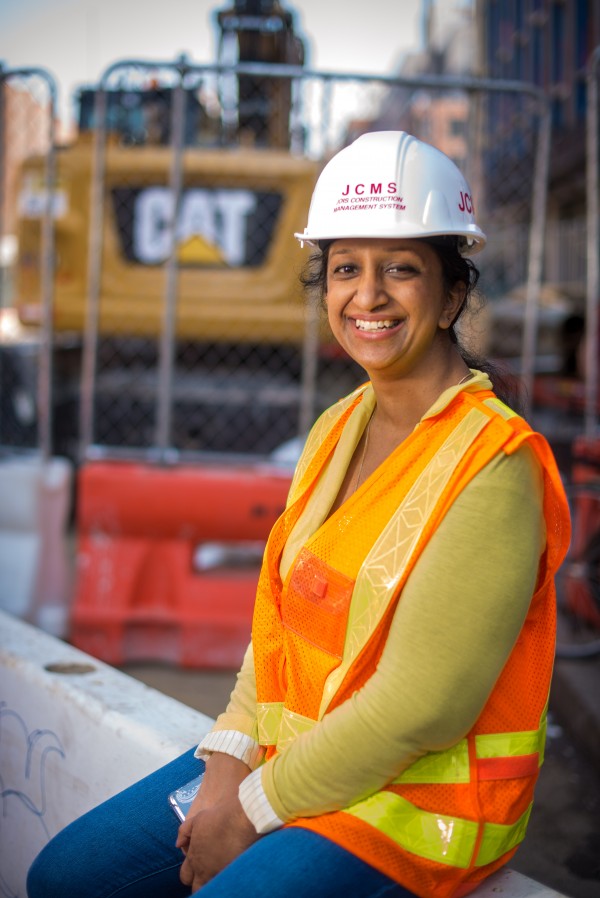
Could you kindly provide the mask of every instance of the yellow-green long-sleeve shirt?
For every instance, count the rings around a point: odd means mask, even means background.
[[[240,791],[244,807],[259,831],[267,831],[288,820],[340,809],[376,791],[426,752],[444,749],[463,738],[477,719],[510,653],[524,621],[535,586],[539,558],[545,543],[541,473],[532,452],[525,446],[511,456],[499,455],[466,486],[447,513],[405,584],[378,667],[371,678],[351,699],[324,716],[322,721],[249,776]],[[373,407],[373,396],[366,396],[349,420],[337,450],[291,537],[282,559],[283,577],[306,536],[322,523],[338,491],[347,466]],[[218,737],[235,731],[256,740],[256,694],[252,652],[249,648],[229,704],[200,749],[225,750]],[[443,393],[427,415],[435,414],[457,393],[457,386]],[[486,376],[478,374],[460,389],[482,389],[489,385]],[[261,757],[257,744],[250,767]]]

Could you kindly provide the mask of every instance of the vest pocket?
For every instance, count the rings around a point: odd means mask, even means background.
[[[328,565],[304,547],[299,554],[287,587],[282,596],[281,609],[284,626],[324,652],[341,659],[343,654],[349,608],[354,586],[354,581]]]

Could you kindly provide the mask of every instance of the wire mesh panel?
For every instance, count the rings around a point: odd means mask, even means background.
[[[57,414],[57,438],[69,455],[77,444],[83,456],[90,451],[175,457],[200,453],[265,456],[305,432],[321,410],[364,380],[365,376],[333,343],[323,311],[302,295],[298,278],[311,252],[292,237],[305,226],[312,189],[325,161],[364,131],[401,128],[435,145],[452,157],[467,175],[473,192],[462,200],[477,209],[477,220],[490,239],[478,260],[489,310],[470,320],[464,334],[475,349],[515,359],[524,353],[524,311],[542,272],[532,264],[533,237],[544,225],[546,172],[540,138],[545,110],[537,95],[510,84],[436,78],[404,79],[314,72],[283,65],[194,66],[183,58],[170,64],[128,60],[111,65],[98,84],[79,93],[79,133],[73,144],[61,151],[56,165],[65,211],[55,219],[56,262],[54,322],[61,341],[56,363],[65,400]],[[24,246],[35,235],[32,222],[23,218]],[[33,302],[25,291],[18,297],[22,308]]]
[[[53,289],[53,221],[64,212],[64,197],[53,176],[54,150],[55,90],[52,76],[42,69],[4,70],[0,67],[0,447],[11,451],[39,449],[48,454],[51,440],[51,309]],[[20,316],[15,307],[16,297],[21,297]],[[24,329],[23,322],[33,325],[31,330]]]

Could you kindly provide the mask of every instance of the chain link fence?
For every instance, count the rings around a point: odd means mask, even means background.
[[[490,241],[477,261],[488,306],[467,321],[464,337],[478,351],[506,358],[528,384],[539,348],[538,299],[542,273],[550,121],[544,96],[523,83],[428,77],[409,79],[317,73],[290,66],[195,66],[182,59],[170,64],[127,59],[108,68],[97,85],[79,92],[80,126],[77,140],[57,156],[52,222],[56,253],[52,319],[56,328],[55,450],[80,458],[103,454],[175,459],[190,455],[267,456],[304,433],[321,410],[361,382],[365,376],[333,344],[322,311],[305,302],[297,279],[309,255],[292,236],[305,225],[312,187],[325,160],[365,130],[404,129],[444,150],[464,170],[472,186],[478,220]],[[49,153],[28,159],[21,171],[16,305],[25,321],[44,307],[41,217],[23,214],[48,166]],[[498,318],[494,311],[514,291],[521,298]],[[28,281],[24,269],[32,253],[37,260]]]

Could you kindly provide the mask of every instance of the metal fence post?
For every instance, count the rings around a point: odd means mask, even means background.
[[[172,415],[173,373],[175,354],[177,300],[179,265],[177,255],[177,231],[183,179],[183,159],[185,120],[185,93],[183,85],[186,66],[182,65],[180,72],[180,79],[175,88],[171,113],[171,136],[172,156],[169,183],[171,194],[171,206],[172,212],[169,253],[166,265],[163,319],[159,349],[159,362],[157,392],[156,446],[160,460],[165,462],[171,445],[172,427]]]
[[[526,417],[530,415],[532,409],[536,351],[538,309],[542,272],[546,226],[547,189],[550,153],[551,123],[550,109],[540,93],[541,117],[537,148],[533,192],[526,295],[525,317],[522,350],[521,369],[524,391],[524,409]]]
[[[586,182],[586,212],[587,228],[586,251],[587,256],[586,297],[585,370],[585,432],[588,437],[595,435],[597,424],[598,378],[598,361],[597,356],[599,320],[598,307],[600,284],[599,255],[598,146],[598,66],[600,59],[600,47],[596,47],[590,58],[587,73]]]
[[[56,167],[56,123],[57,91],[55,81],[49,74],[38,71],[37,73],[46,80],[50,94],[50,103],[48,127],[48,150],[45,169],[45,206],[42,221],[42,247],[41,270],[42,312],[41,343],[38,378],[38,437],[43,461],[47,461],[52,453],[53,431],[54,319],[54,287],[55,251],[54,230]]]
[[[95,97],[94,110],[96,125],[91,173],[90,196],[90,215],[88,245],[88,267],[86,317],[83,344],[80,415],[80,461],[84,460],[92,442],[94,434],[95,386],[97,362],[100,304],[101,271],[102,265],[104,208],[103,194],[106,153],[107,125],[106,119],[107,103],[105,82],[106,74],[101,81]]]
[[[4,236],[5,198],[6,158],[5,135],[6,133],[5,120],[6,112],[5,89],[5,84],[7,73],[0,60],[0,246]],[[3,298],[0,293],[0,308],[3,304]]]
[[[56,173],[56,129],[57,87],[54,77],[45,69],[33,67],[14,69],[4,69],[0,68],[0,239],[4,234],[6,153],[5,140],[6,100],[5,91],[7,79],[34,78],[44,83],[48,94],[45,104],[47,119],[46,142],[43,187],[43,200],[41,216],[40,271],[40,295],[41,321],[37,362],[36,407],[37,421],[37,448],[44,463],[53,453],[53,401],[54,311],[54,270],[55,266],[54,249],[55,187]]]

